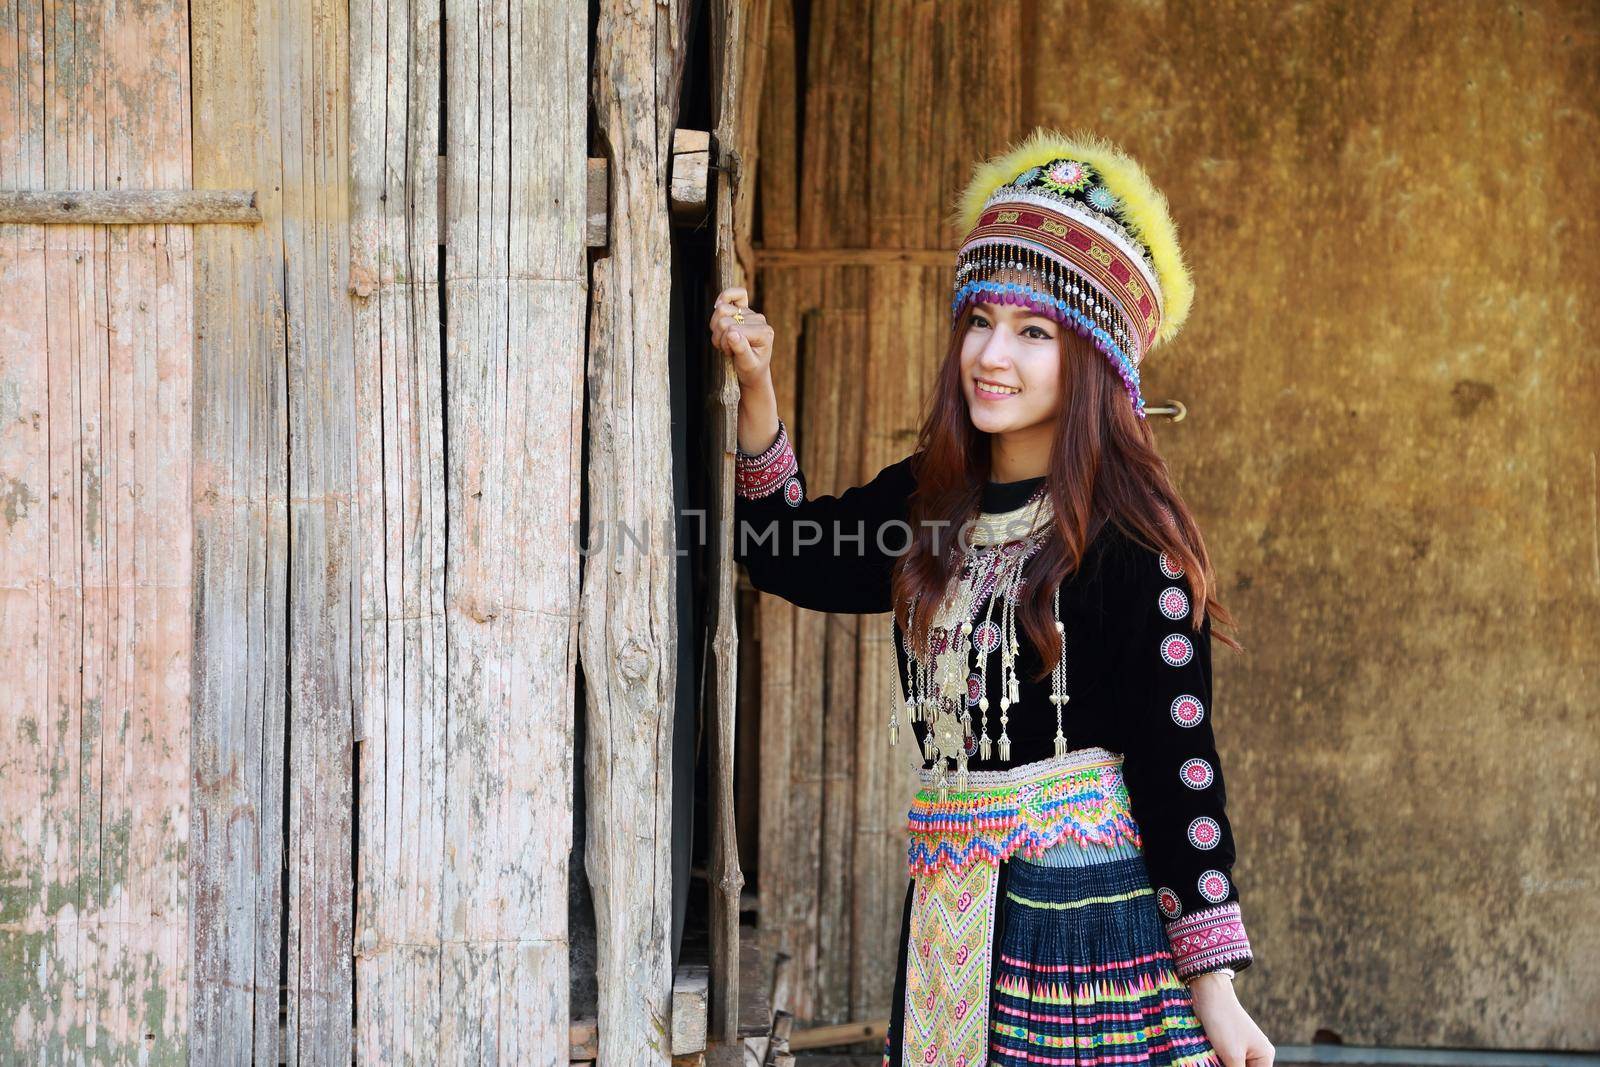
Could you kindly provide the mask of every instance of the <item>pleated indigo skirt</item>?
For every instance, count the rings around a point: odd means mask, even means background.
[[[1195,1013],[1187,986],[1179,979],[1139,845],[1126,841],[1111,845],[1082,843],[1067,837],[1033,860],[1015,856],[1000,864],[990,971],[986,1062],[999,1065],[1221,1067]],[[903,1049],[904,995],[913,883],[908,892],[891,1024],[884,1055],[884,1067],[978,1067],[971,1054],[932,1047]]]

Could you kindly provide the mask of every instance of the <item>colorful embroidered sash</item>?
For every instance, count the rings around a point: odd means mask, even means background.
[[[908,944],[902,1044],[905,1067],[977,1067],[987,1062],[991,950],[997,902],[998,864],[1016,853],[1034,859],[1062,840],[1110,847],[1141,844],[1121,769],[1122,757],[1096,746],[1000,771],[972,772],[967,790],[954,790],[940,802],[932,769],[922,770],[922,784],[908,816],[908,865],[915,882]]]
[[[1020,851],[1024,857],[1036,857],[1067,835],[1080,842],[1112,845],[1122,841],[1140,842],[1121,768],[1122,757],[1097,746],[999,771],[971,772],[967,791],[952,790],[944,802],[939,801],[930,770],[922,770],[923,788],[918,791],[908,816],[908,868],[913,877],[947,868],[960,875],[979,860],[992,866]]]

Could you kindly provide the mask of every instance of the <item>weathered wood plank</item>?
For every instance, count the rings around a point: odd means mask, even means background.
[[[795,248],[799,243],[798,222],[798,80],[794,0],[766,0],[771,6],[768,22],[765,71],[760,98],[760,116],[757,125],[757,150],[760,163],[756,170],[758,193],[762,206],[761,249],[776,250]],[[760,264],[753,258],[748,269],[754,272]]]
[[[191,685],[189,435],[192,337],[191,233],[185,228],[8,225],[0,232],[0,486],[0,800],[0,1062],[183,1062],[186,1053],[188,888],[186,874]],[[168,0],[129,7],[65,7],[26,0],[0,10],[0,184],[32,190],[186,185],[190,149],[185,6]]]
[[[910,723],[902,723],[900,747],[890,749],[884,727],[892,683],[887,620],[876,620],[862,632],[859,718],[852,733],[858,750],[854,822],[850,853],[857,876],[850,908],[855,930],[848,986],[850,1018],[883,1008],[892,994],[905,886],[903,814],[915,785],[909,768],[919,762]],[[865,265],[873,292],[896,292],[897,300],[871,303],[863,346],[867,401],[864,467],[873,472],[905,455],[915,436],[894,433],[914,426],[921,407],[896,388],[898,368],[909,365],[922,371],[930,338],[919,315],[938,321],[905,287],[932,269],[917,270],[919,262],[947,268],[954,254],[937,248],[937,239],[917,240],[942,215],[925,181],[882,183],[864,232],[846,243],[867,247],[816,249],[809,258]],[[937,81],[960,69],[934,50],[944,42],[935,7],[912,0],[879,0],[874,16],[905,30],[872,41],[872,76],[868,86],[875,112],[881,108],[894,128],[875,129],[866,149],[873,165],[888,165],[921,175],[944,142],[925,136],[935,125],[930,111],[942,97]],[[946,14],[970,30],[969,5],[951,5]],[[896,329],[911,329],[892,346],[886,344]]]
[[[815,978],[817,961],[822,835],[823,773],[828,617],[821,613],[790,607],[790,658],[772,673],[787,694],[789,739],[786,762],[777,769],[778,787],[787,793],[787,821],[770,837],[772,862],[783,867],[783,895],[776,921],[780,939],[774,943],[773,958],[788,957],[794,987],[793,1008],[809,1019],[814,1011]],[[801,324],[796,342],[788,351],[794,367],[793,404],[779,409],[798,413],[801,396],[809,399],[816,377],[807,368],[818,356],[817,345],[821,337],[820,311],[808,310],[794,316]],[[808,472],[808,491],[815,495],[838,492],[842,487],[834,480],[827,432],[809,434],[802,428],[797,435],[798,460]],[[815,310],[817,290],[806,291],[802,306]]]
[[[343,5],[326,0],[285,5],[194,3],[196,185],[257,188],[260,230],[203,228],[197,237],[197,317],[204,323],[195,363],[205,390],[196,406],[197,555],[205,581],[197,595],[198,680],[206,700],[196,714],[197,730],[208,742],[195,761],[195,804],[207,817],[196,833],[195,877],[210,908],[195,932],[195,1042],[206,1058],[348,1062],[352,1038],[351,825],[355,650],[352,562],[355,386],[349,301],[346,40]],[[288,998],[282,1050],[279,1046],[277,1001],[280,981]],[[288,957],[278,959],[279,921],[288,922]]]
[[[0,1060],[63,1061],[78,1057],[177,1063],[185,1056],[188,784],[191,638],[188,468],[192,299],[188,229],[6,226],[0,238],[0,509],[0,782],[0,976]],[[135,10],[20,3],[0,11],[0,181],[17,188],[184,185],[188,180],[187,24],[182,4],[150,3]]]
[[[352,134],[356,209],[353,278],[360,358],[363,650],[362,818],[358,904],[358,1042],[363,1060],[489,1058],[503,1062],[556,1062],[569,1056],[565,864],[571,841],[571,706],[575,672],[586,164],[584,134],[585,18],[569,5],[448,4],[443,43],[437,8],[399,2],[353,14],[352,71]],[[442,46],[453,71],[442,177],[437,90]],[[447,265],[440,278],[435,250],[442,237]]]
[[[710,131],[679,128],[673,131],[673,153],[669,197],[669,212],[674,225],[694,225],[704,220],[709,196]]]
[[[643,8],[621,0],[600,0],[591,93],[597,130],[611,162],[610,253],[593,267],[589,341],[589,559],[584,571],[580,644],[586,682],[586,866],[593,889],[597,929],[598,1013],[604,1063],[659,1063],[668,1056],[671,996],[671,758],[678,633],[668,351],[670,246],[667,178],[690,4],[675,2]]]
[[[447,858],[443,811],[448,802],[446,772],[445,479],[438,206],[440,11],[437,3],[355,4],[350,11],[351,261],[357,401],[357,550],[361,625],[357,774],[358,806],[355,929],[356,1057],[359,1062],[426,1062],[440,1058],[442,885]]]
[[[850,1017],[848,1001],[853,941],[851,899],[858,879],[852,850],[857,749],[856,723],[882,704],[877,699],[866,705],[858,704],[858,652],[864,634],[877,629],[873,616],[827,615],[825,659],[816,664],[826,685],[817,702],[820,719],[820,759],[815,772],[821,786],[820,830],[816,873],[817,901],[815,992],[807,1017],[820,1022],[842,1022]],[[858,354],[867,348],[867,312],[849,309],[815,314],[816,341],[808,346],[806,416],[813,426],[827,431],[811,433],[813,466],[838,491],[866,480],[860,463],[862,427],[867,391],[860,386]],[[887,746],[880,736],[873,742]]]
[[[265,223],[258,229],[203,229],[195,232],[196,319],[194,433],[195,557],[195,693],[191,875],[193,898],[191,1056],[204,1062],[278,1061],[284,735],[286,698],[287,471],[286,348],[280,189],[272,181],[257,199]],[[239,186],[276,171],[280,162],[269,127],[267,70],[276,68],[277,40],[255,6],[204,0],[191,6],[195,130],[194,177],[196,185]]]
[[[674,977],[671,1022],[671,1054],[676,1057],[704,1051],[707,1047],[710,1000],[710,969],[705,964],[681,964]]]
[[[590,1018],[573,1019],[569,1026],[569,1058],[571,1062],[583,1062],[595,1060],[598,1054],[598,1027],[597,1020]]]
[[[445,5],[446,129],[445,305],[448,697],[446,855],[442,889],[443,1053],[447,1059],[543,1063],[565,1056],[568,1012],[567,861],[572,839],[573,707],[575,692],[583,395],[582,314],[585,300],[586,18],[582,7],[553,0],[447,0]]]
[[[838,999],[825,1006],[819,1001],[818,966],[833,966],[823,949],[823,911],[828,910],[826,953],[848,957],[848,923],[842,916],[846,856],[824,857],[824,819],[828,819],[830,843],[847,840],[852,803],[848,780],[826,778],[825,761],[838,747],[825,748],[828,713],[829,692],[855,693],[853,656],[827,656],[829,630],[820,615],[775,607],[769,616],[763,603],[763,744],[780,743],[787,749],[773,774],[764,772],[760,871],[762,928],[769,948],[793,957],[792,1012],[803,1021],[840,1011]],[[787,68],[792,33],[781,3],[772,23],[773,93],[768,93],[762,152],[773,166],[762,170],[764,241],[768,247],[838,245],[857,240],[866,227],[868,184],[863,181],[868,123],[865,84],[857,73],[865,67],[869,36],[848,27],[843,5],[829,0],[812,5],[804,129],[797,129],[796,75]],[[838,424],[819,412],[836,408],[839,360],[860,355],[818,348],[827,327],[811,310],[825,308],[828,314],[862,308],[868,299],[865,268],[791,270],[762,282],[770,318],[778,323],[777,358],[802,369],[800,380],[777,374],[780,410],[792,421],[804,410],[804,425],[793,426],[813,494],[838,492],[859,481],[859,438],[848,456],[838,452]],[[785,615],[793,620],[792,641],[772,640]]]
[[[190,343],[194,337],[189,230],[180,227],[5,226],[0,233],[0,559],[0,868],[0,1061],[182,1061],[186,1055],[189,795],[190,631]],[[186,9],[170,0],[129,9],[13,2],[0,12],[0,182],[20,190],[187,186],[190,142]]]
[[[604,248],[608,241],[608,194],[609,190],[608,163],[604,158],[590,158],[587,162],[587,172],[586,196],[587,202],[586,225],[586,246],[593,248]]]
[[[776,596],[757,594],[752,635],[759,639],[759,697],[743,728],[757,733],[759,758],[756,768],[759,813],[756,880],[761,951],[767,959],[787,947],[790,909],[797,899],[791,888],[798,879],[790,852],[790,837],[782,828],[790,826],[793,696],[788,682],[794,660],[794,624],[799,610]],[[761,98],[760,149],[762,164],[755,175],[762,202],[763,238],[766,246],[792,246],[798,242],[798,100],[796,94],[794,0],[774,0],[769,21],[768,71]],[[773,286],[770,274],[761,273],[755,279],[761,307],[775,331],[772,374],[779,413],[794,420],[802,298],[797,285]]]
[[[352,1057],[353,827],[355,682],[358,673],[354,553],[356,388],[349,275],[349,113],[347,5],[341,0],[303,0],[269,8],[282,57],[266,76],[275,80],[281,164],[289,431],[288,709],[287,920],[285,1062],[348,1064]]]
[[[120,225],[163,224],[257,223],[262,219],[252,190],[133,189],[112,190],[89,189],[54,191],[0,191],[0,223],[45,224],[113,224]]]

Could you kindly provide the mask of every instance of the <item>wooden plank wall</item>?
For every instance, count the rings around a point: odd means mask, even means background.
[[[596,918],[600,1063],[658,1063],[670,1056],[671,962],[671,755],[678,641],[668,351],[672,259],[667,194],[690,5],[679,0],[643,7],[625,0],[599,0],[591,96],[598,149],[609,159],[610,245],[593,266],[587,379],[589,391],[588,518],[580,638],[587,704],[585,769],[586,867],[592,887]]]
[[[1013,7],[923,0],[878,0],[867,6],[835,0],[775,0],[761,131],[759,288],[778,333],[774,369],[781,414],[793,427],[812,494],[835,493],[868,479],[912,449],[928,383],[944,351],[956,235],[944,231],[944,218],[974,159],[1015,137],[1021,114],[1020,12]],[[819,616],[763,595],[760,607],[761,703],[760,921],[766,944],[796,958],[794,1014],[806,1022],[829,1023],[887,1015],[906,885],[904,815],[915,787],[913,747],[888,748],[886,703],[891,690],[887,616]],[[796,66],[801,41],[806,65]]]
[[[185,845],[189,830],[191,580],[189,471],[192,338],[191,230],[184,225],[0,225],[0,628],[0,1061],[181,1062],[189,1008],[187,934],[191,916]],[[190,135],[186,3],[158,0],[136,5],[71,5],[25,0],[0,6],[0,186],[8,190],[182,188],[188,184]]]
[[[16,4],[0,15],[10,76],[0,88],[4,181],[20,191],[128,187],[257,189],[258,227],[5,225],[0,273],[22,297],[0,310],[0,472],[7,547],[0,599],[7,663],[23,684],[6,688],[0,901],[0,1003],[14,1047],[149,1062],[431,1060],[464,1052],[507,1062],[558,1062],[568,1055],[566,861],[570,846],[586,299],[587,11],[578,4],[410,0],[352,7],[334,1],[200,0],[72,10]],[[598,316],[596,518],[670,530],[666,363],[666,176],[689,5],[675,6],[665,26],[620,4],[606,9],[604,104],[621,220]],[[593,571],[591,677],[619,699],[589,755],[603,801],[599,855],[608,1039],[617,1055],[660,1054],[670,993],[669,782],[653,777],[671,729],[671,544],[657,545],[614,585]],[[644,837],[629,832],[642,785],[654,814]],[[664,104],[637,113],[625,105],[642,85]],[[645,968],[659,997],[637,997]]]

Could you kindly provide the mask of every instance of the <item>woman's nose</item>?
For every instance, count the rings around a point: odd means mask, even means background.
[[[1010,348],[1011,341],[1003,331],[996,329],[991,335],[983,347],[980,354],[980,364],[986,367],[1008,367],[1011,361]]]

